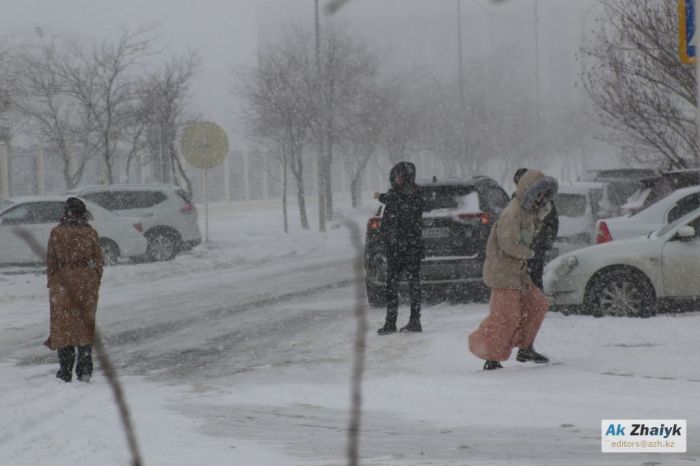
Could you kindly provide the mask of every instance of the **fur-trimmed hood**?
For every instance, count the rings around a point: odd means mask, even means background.
[[[528,170],[520,179],[517,185],[516,195],[520,201],[523,209],[528,211],[532,210],[534,204],[539,195],[545,192],[544,203],[551,201],[558,191],[558,183],[554,178],[544,175],[540,170]]]

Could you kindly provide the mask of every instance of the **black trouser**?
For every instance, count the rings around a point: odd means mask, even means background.
[[[92,352],[92,345],[77,346],[78,353],[76,369],[76,375],[78,378],[91,377],[93,369]],[[66,378],[70,380],[70,378],[75,360],[75,347],[71,346],[58,348],[58,353],[60,369]]]
[[[537,246],[534,249],[534,256],[528,260],[528,269],[529,275],[534,285],[542,291],[543,289],[543,271],[545,263],[545,255],[547,250],[543,247]]]
[[[410,319],[420,319],[421,299],[420,274],[421,256],[413,254],[408,255],[394,254],[390,254],[387,258],[387,282],[386,291],[387,313],[387,323],[391,324],[395,324],[397,318],[399,301],[398,292],[398,283],[402,273],[405,272],[409,287],[409,293],[411,305],[411,314]]]

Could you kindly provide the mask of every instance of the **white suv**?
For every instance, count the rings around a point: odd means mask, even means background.
[[[183,189],[177,186],[159,185],[126,185],[104,185],[79,188],[69,193],[84,198],[120,215],[132,217],[139,217],[143,226],[143,232],[148,241],[146,259],[156,261],[172,260],[180,251],[190,249],[202,242],[197,217],[197,211],[189,194]]]

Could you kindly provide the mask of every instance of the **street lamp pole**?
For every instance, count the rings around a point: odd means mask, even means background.
[[[457,0],[457,21],[458,55],[458,84],[459,94],[460,114],[462,129],[459,139],[459,156],[464,164],[466,161],[467,156],[466,151],[466,128],[467,124],[466,111],[465,89],[464,78],[463,55],[462,24],[461,0]]]
[[[317,162],[318,192],[317,198],[319,219],[319,231],[326,232],[326,182],[325,177],[326,173],[325,166],[325,107],[325,87],[322,81],[321,58],[319,0],[314,0],[315,20],[315,54],[317,78],[320,85],[318,89],[321,101],[318,110],[317,128],[318,146]]]

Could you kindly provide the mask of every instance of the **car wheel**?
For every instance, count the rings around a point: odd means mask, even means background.
[[[603,274],[596,278],[594,283],[590,287],[586,294],[587,307],[595,317],[601,317],[607,315],[637,317],[650,317],[656,314],[656,299],[652,288],[645,277],[633,272],[619,270],[617,271]]]
[[[147,257],[152,261],[165,261],[172,260],[176,255],[178,251],[178,240],[175,233],[164,231],[158,231],[147,234],[148,245],[147,243]]]
[[[100,244],[105,265],[110,266],[118,264],[119,252],[117,245],[112,241],[108,239],[101,239]]]
[[[366,290],[368,301],[370,307],[382,307],[386,306],[386,289],[384,286],[380,286],[366,281]]]

